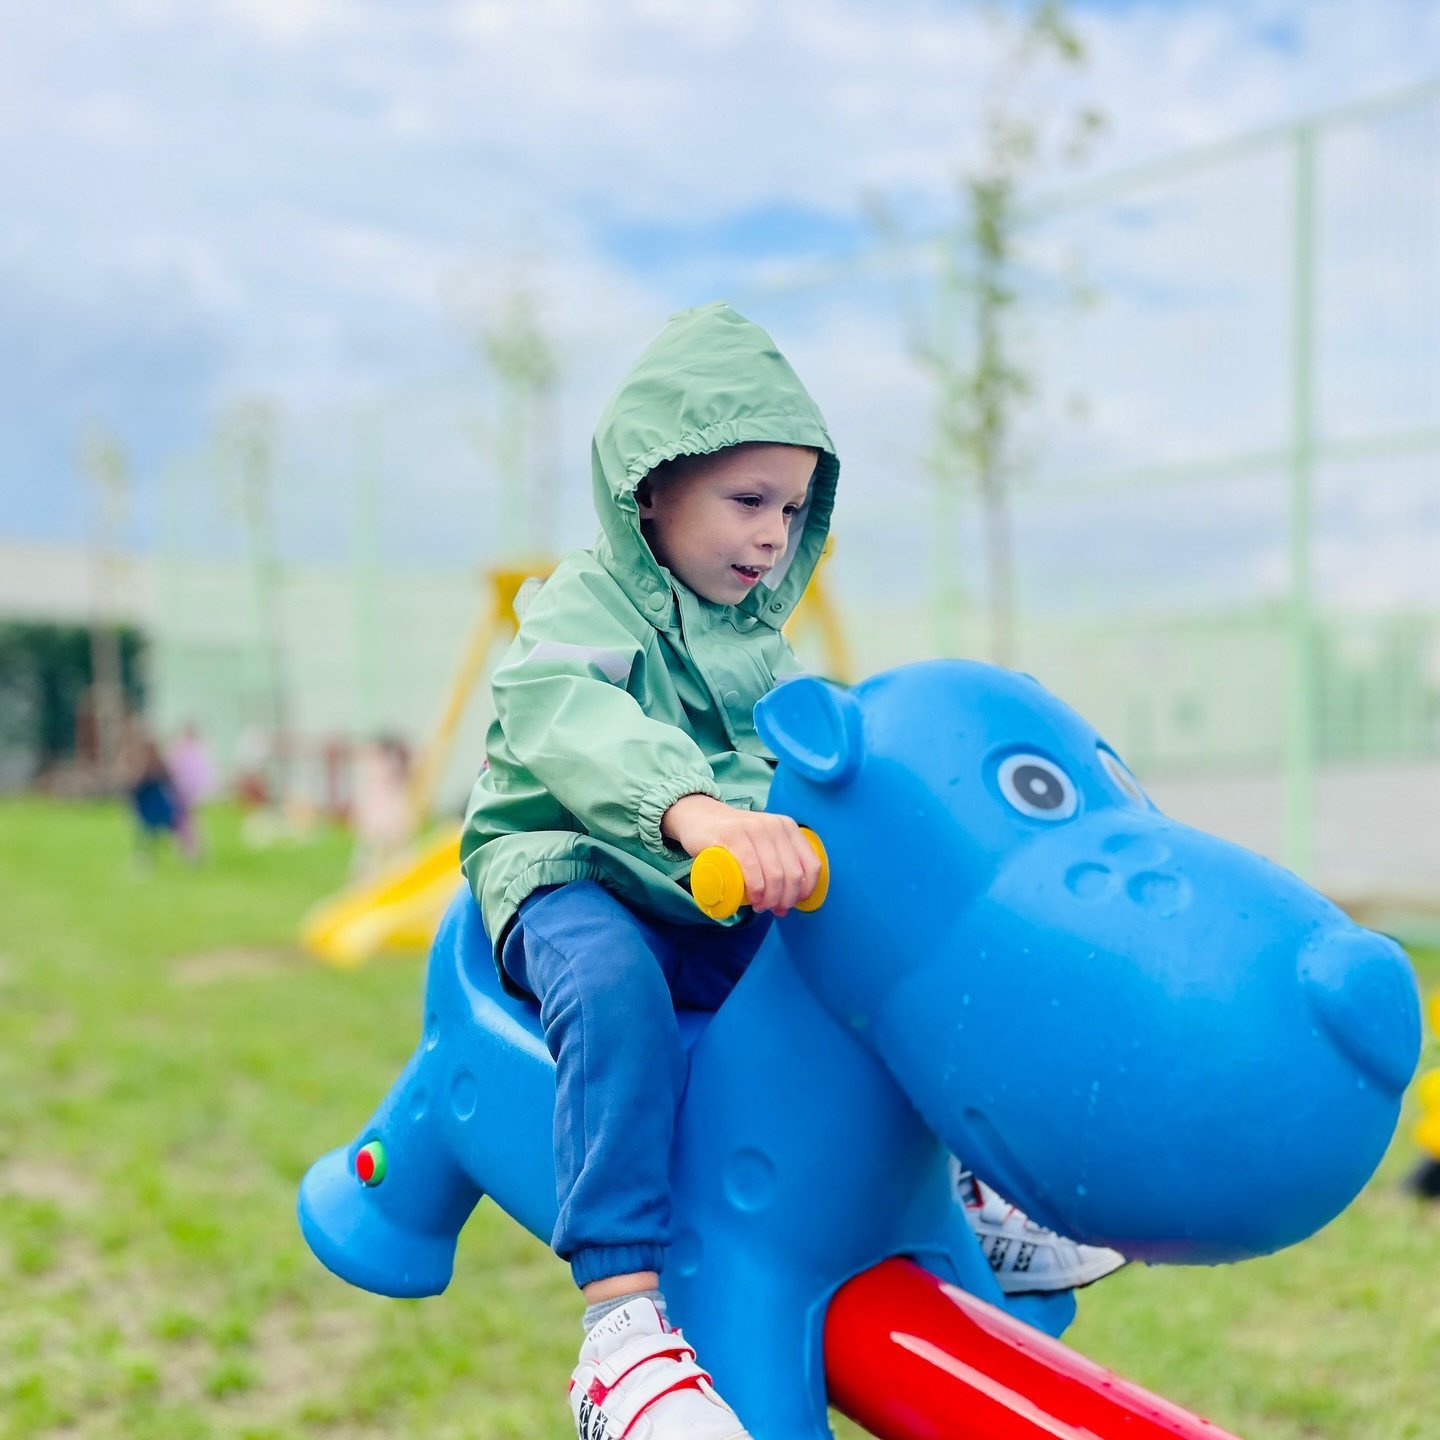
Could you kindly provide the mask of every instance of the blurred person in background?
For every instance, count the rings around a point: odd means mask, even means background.
[[[137,826],[137,859],[143,870],[153,868],[156,854],[168,835],[173,837],[180,852],[192,860],[194,855],[187,842],[185,808],[175,785],[172,774],[148,724],[142,717],[132,716],[128,726],[122,760],[127,795]]]
[[[235,747],[235,797],[246,809],[268,805],[271,797],[268,775],[273,749],[270,735],[262,726],[252,722],[241,731]]]
[[[411,765],[409,749],[403,740],[393,735],[382,735],[361,747],[357,755],[355,786],[351,820],[354,842],[351,860],[351,874],[358,878],[373,874],[409,844],[415,836],[415,821],[409,791]]]
[[[181,810],[177,838],[181,850],[192,858],[199,858],[203,851],[203,843],[199,828],[198,807],[214,795],[216,788],[216,767],[209,749],[194,723],[187,723],[169,747],[165,759]]]

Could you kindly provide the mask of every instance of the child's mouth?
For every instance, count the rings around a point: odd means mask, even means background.
[[[732,565],[732,570],[743,580],[748,584],[752,584],[758,581],[763,571],[757,567],[748,567],[740,565]]]

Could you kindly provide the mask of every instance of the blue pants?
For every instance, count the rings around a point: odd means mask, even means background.
[[[547,1045],[557,1064],[557,1094],[554,1135],[559,1211],[552,1247],[570,1263],[577,1286],[614,1275],[662,1269],[670,1222],[669,1167],[675,1116],[686,1082],[687,1062],[675,1009],[716,1010],[743,973],[767,931],[769,917],[757,917],[737,927],[669,924],[636,914],[596,883],[586,880],[535,891],[524,903],[503,948],[502,964],[509,978],[538,999]]]

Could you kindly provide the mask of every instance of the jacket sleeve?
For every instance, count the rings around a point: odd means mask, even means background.
[[[684,855],[661,836],[660,821],[668,807],[685,794],[701,793],[721,798],[710,764],[696,742],[680,727],[648,717],[626,687],[634,668],[644,663],[644,646],[619,619],[598,606],[584,616],[584,644],[573,639],[579,626],[548,624],[547,609],[537,601],[505,661],[492,678],[496,716],[513,759],[574,816],[587,833],[626,850],[672,861]]]

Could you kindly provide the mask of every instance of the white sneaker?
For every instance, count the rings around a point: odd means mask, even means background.
[[[967,1219],[1004,1294],[1020,1294],[1069,1290],[1087,1286],[1128,1264],[1126,1257],[1111,1249],[1074,1242],[1034,1222],[957,1164],[954,1177],[957,1197],[962,1202]]]
[[[588,1332],[570,1382],[569,1397],[579,1440],[752,1440],[731,1408],[716,1394],[708,1374],[695,1365],[695,1352],[678,1330],[670,1330],[652,1301],[639,1297],[610,1312]]]

